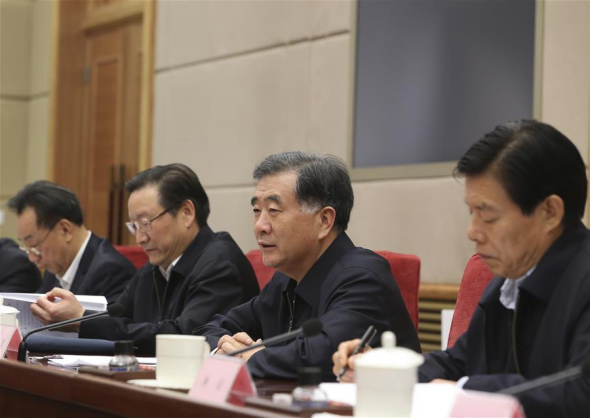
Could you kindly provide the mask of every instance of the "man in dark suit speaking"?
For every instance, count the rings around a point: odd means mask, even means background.
[[[27,185],[8,201],[8,206],[18,214],[17,227],[18,235],[29,255],[29,259],[35,263],[39,269],[46,270],[38,293],[45,293],[57,286],[81,295],[104,295],[109,303],[115,301],[136,271],[135,267],[106,240],[96,236],[84,226],[83,213],[76,195],[68,189],[47,181],[37,181]]]
[[[460,160],[455,171],[456,177],[465,178],[465,201],[472,217],[466,234],[476,245],[476,251],[496,276],[490,283],[481,298],[466,332],[451,349],[429,353],[419,371],[420,382],[453,383],[466,389],[493,392],[576,366],[590,357],[590,232],[582,222],[588,187],[585,165],[575,145],[561,133],[547,124],[525,120],[499,126],[475,143]],[[522,393],[518,396],[527,416],[582,417],[590,414],[590,384],[582,378]],[[354,360],[348,358],[358,341],[350,341],[342,344],[333,356],[335,373],[346,363],[351,367],[342,380],[353,379]]]
[[[322,368],[324,379],[330,379],[330,356],[341,340],[363,334],[371,324],[380,332],[392,328],[398,336],[398,345],[420,351],[417,334],[386,260],[369,250],[356,247],[346,233],[354,198],[350,179],[345,164],[337,157],[296,151],[272,155],[259,164],[253,173],[256,186],[251,202],[253,208],[254,232],[266,266],[275,268],[277,272],[258,297],[229,311],[226,315],[217,315],[211,323],[195,330],[196,334],[207,336],[211,345],[219,347],[218,353],[229,352],[253,344],[254,340],[265,339],[299,328],[309,319],[319,319],[323,324],[323,333],[309,338],[300,337],[280,346],[254,349],[240,355],[246,360],[253,375],[266,378],[297,379],[299,367],[317,366]]]

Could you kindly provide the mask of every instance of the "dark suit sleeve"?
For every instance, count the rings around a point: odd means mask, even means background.
[[[325,305],[320,304],[320,311],[324,311],[320,318],[323,325],[323,333],[314,337],[306,338],[300,337],[284,346],[266,348],[254,354],[248,362],[252,374],[259,377],[285,379],[296,379],[298,367],[314,366],[322,368],[324,380],[334,380],[331,368],[331,357],[341,342],[362,336],[368,326],[373,325],[377,328],[379,337],[385,330],[391,330],[395,319],[383,314],[389,311],[386,307],[394,301],[388,300],[391,295],[385,291],[381,280],[368,270],[361,268],[348,268],[339,273],[335,284],[324,300]],[[397,331],[398,325],[394,325],[392,330]],[[409,320],[407,325],[414,329]],[[398,336],[404,333],[395,332]]]
[[[153,354],[155,350],[155,334],[191,334],[194,329],[208,322],[218,312],[224,313],[233,306],[239,304],[242,298],[239,272],[234,264],[227,261],[217,260],[212,260],[197,272],[195,276],[189,276],[192,282],[184,299],[186,303],[180,315],[173,319],[166,319],[157,323],[151,322],[138,322],[130,318],[103,318],[82,323],[80,331],[80,338],[99,338],[113,340],[123,340],[130,339],[139,347],[138,354]],[[125,291],[120,300],[123,304],[132,299],[130,295],[135,285],[134,299],[136,303],[147,303],[152,296],[141,289],[138,280],[134,280],[134,285]]]
[[[456,381],[465,376],[466,376],[466,359],[467,331],[458,339],[453,347],[444,351],[435,351],[425,355],[425,361],[419,369],[419,382],[429,382],[435,379],[442,379]]]
[[[0,267],[2,270],[0,281],[0,292],[26,293],[32,293],[36,291],[40,285],[41,281],[41,276],[40,272],[34,264],[30,262],[25,253],[16,247],[12,248],[3,248],[0,257]]]
[[[411,321],[406,313],[407,324],[395,324],[397,318],[391,318],[383,312],[392,312],[388,307],[392,302],[390,293],[385,291],[381,279],[368,270],[361,268],[349,268],[341,271],[332,283],[324,283],[318,317],[323,325],[323,332],[319,335],[308,338],[300,337],[284,345],[276,347],[269,347],[255,353],[248,361],[248,366],[253,376],[277,379],[296,379],[298,367],[312,366],[321,367],[324,381],[335,380],[331,370],[331,357],[341,342],[362,336],[370,324],[377,328],[379,336],[383,331],[393,329],[397,334],[404,335],[399,326],[408,326],[415,335]],[[273,337],[274,335],[259,335],[259,323],[263,311],[265,315],[274,315],[271,309],[262,308],[266,298],[273,296],[264,291],[257,299],[232,310],[227,316],[215,318],[215,322],[195,332],[212,337],[209,341],[213,346],[221,335],[243,331],[248,333],[253,339]],[[400,345],[405,345],[408,341],[400,341]],[[281,297],[275,293],[274,298]]]
[[[590,410],[590,382],[581,379],[577,379],[548,388],[532,390],[518,397],[525,410],[527,416],[552,416],[575,417],[586,416]],[[450,350],[429,353],[426,357],[425,362],[419,369],[419,382],[427,382],[437,378],[446,379],[455,381],[466,375],[466,356],[467,333],[465,333]],[[590,359],[590,306],[588,306],[579,320],[575,329],[568,356],[571,360],[566,368],[575,367],[585,359]],[[519,374],[478,374],[470,376],[463,389],[494,392],[523,383],[530,380]]]
[[[259,299],[264,297],[264,289],[260,296],[256,297],[245,303],[232,309],[225,315],[215,315],[209,323],[194,330],[193,334],[206,336],[209,343],[212,349],[216,347],[220,338],[225,335],[233,335],[239,332],[246,332],[250,337],[262,337],[262,329],[258,320],[259,304]]]
[[[552,387],[533,390],[518,396],[527,416],[576,417],[588,416],[590,412],[590,380],[580,378]],[[575,367],[585,360],[590,360],[590,304],[577,323],[573,334],[568,356],[571,360],[565,368]],[[514,374],[497,374],[495,375],[477,375],[471,376],[465,385],[465,389],[493,392],[528,381],[522,375]]]

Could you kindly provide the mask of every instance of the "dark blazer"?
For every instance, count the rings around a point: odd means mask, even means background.
[[[133,340],[139,355],[155,355],[155,334],[190,334],[197,327],[209,322],[216,313],[225,313],[235,306],[247,301],[259,293],[259,287],[253,270],[248,260],[228,233],[223,232],[215,233],[208,227],[204,225],[172,270],[169,281],[165,280],[158,268],[148,263],[134,277],[118,300],[126,308],[122,318],[102,318],[82,323],[79,336],[83,338],[98,338],[112,340]]]
[[[580,223],[564,233],[545,254],[531,275],[522,283],[515,313],[509,316],[499,301],[500,289],[505,279],[494,278],[485,291],[470,323],[468,330],[450,350],[429,353],[420,369],[420,382],[429,381],[435,378],[457,380],[464,376],[470,376],[464,388],[492,392],[543,376],[549,375],[577,365],[590,356],[590,232]],[[579,379],[550,388],[534,390],[518,396],[527,416],[580,417],[590,415],[590,383]]]
[[[37,267],[29,260],[27,255],[24,251],[20,250],[17,244],[12,239],[0,239],[0,292],[27,293],[34,293],[41,283],[41,274]]]
[[[345,233],[341,233],[312,267],[298,285],[296,281],[279,272],[275,273],[272,279],[263,289],[260,296],[232,310],[225,315],[217,315],[211,323],[195,330],[195,334],[206,336],[211,346],[215,348],[220,336],[245,331],[253,340],[269,338],[299,327],[306,321],[313,318],[321,319],[324,331],[319,335],[305,339],[301,337],[278,346],[266,348],[252,355],[248,361],[248,369],[256,377],[283,379],[297,379],[299,367],[316,366],[322,368],[323,380],[333,380],[331,356],[342,341],[361,337],[369,325],[374,325],[378,331],[377,337],[371,344],[378,347],[381,333],[386,330],[394,330],[399,345],[420,352],[418,337],[399,290],[390,270],[388,262],[371,251],[356,247]]]
[[[115,249],[108,240],[100,238],[92,234],[81,260],[70,289],[71,293],[82,295],[101,295],[106,297],[108,303],[114,302],[136,272],[135,266]],[[45,293],[56,287],[61,287],[60,283],[56,276],[46,270],[41,286],[37,292]]]

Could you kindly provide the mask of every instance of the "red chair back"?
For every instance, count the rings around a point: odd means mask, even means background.
[[[273,268],[265,266],[262,261],[262,252],[258,249],[249,251],[246,255],[252,266],[256,275],[260,289],[262,289],[271,279],[275,272]]]
[[[447,347],[451,348],[462,334],[467,331],[472,316],[485,289],[493,277],[493,273],[489,269],[486,264],[482,261],[478,255],[473,255],[468,262],[463,275],[458,294],[452,321],[451,323]]]
[[[376,251],[376,253],[383,257],[389,262],[391,271],[397,283],[404,301],[413,323],[418,330],[419,314],[418,300],[419,296],[420,274],[421,262],[418,256],[407,254],[403,254],[387,251]]]
[[[147,263],[148,259],[147,255],[141,246],[127,245],[115,245],[114,247],[134,265],[138,270],[142,267]]]

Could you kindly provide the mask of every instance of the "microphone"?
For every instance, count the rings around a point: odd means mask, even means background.
[[[123,304],[115,303],[108,306],[106,311],[99,312],[78,318],[72,319],[43,326],[32,330],[25,335],[20,343],[17,356],[17,361],[26,362],[26,339],[33,334],[46,330],[58,328],[77,322],[81,322],[96,318],[105,316],[116,317],[120,317],[124,311]]]
[[[566,381],[576,379],[580,377],[590,381],[590,357],[585,358],[579,365],[551,375],[545,376],[526,382],[501,390],[498,393],[516,396],[534,389],[537,389],[543,387],[550,387]]]
[[[263,346],[269,346],[276,345],[303,335],[304,338],[311,337],[319,334],[323,331],[323,326],[320,320],[316,319],[312,319],[305,322],[299,329],[270,338],[258,343],[227,353],[228,356],[233,356]]]

